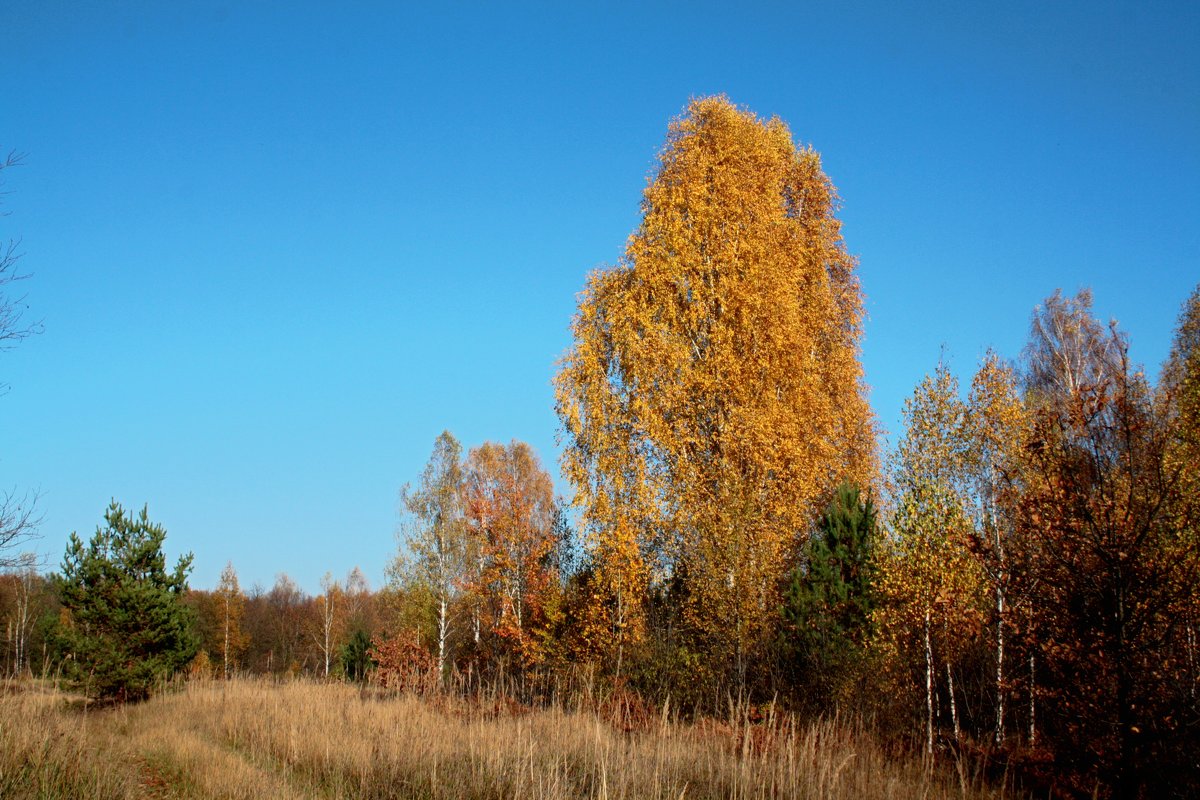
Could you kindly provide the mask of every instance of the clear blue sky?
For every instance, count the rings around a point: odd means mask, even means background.
[[[1200,278],[1200,7],[1197,3],[963,3],[848,5],[631,4],[602,10],[562,3],[361,10],[299,3],[121,4],[11,0],[0,7],[0,148],[28,152],[25,166],[9,171],[0,236],[21,238],[30,316],[44,320],[45,333],[0,356],[0,487],[41,490],[42,552],[57,566],[69,531],[90,536],[110,498],[149,510],[168,530],[168,552],[195,551],[194,586],[211,587],[230,558],[247,587],[285,571],[311,592],[327,569],[340,576],[359,564],[377,587],[395,547],[398,488],[417,476],[438,433],[448,427],[468,446],[490,439],[530,441],[557,476],[551,380],[586,273],[619,258],[668,123],[693,96],[722,92],[761,115],[786,119],[798,141],[815,145],[843,198],[846,242],[859,257],[870,315],[863,355],[876,413],[894,431],[903,399],[945,350],[957,372],[969,373],[986,347],[1017,356],[1033,305],[1057,287],[1093,286],[1099,315],[1118,318],[1132,337],[1134,355],[1157,375],[1181,303]]]

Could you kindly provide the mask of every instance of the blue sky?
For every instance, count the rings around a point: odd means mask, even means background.
[[[103,4],[13,1],[1,6],[0,149],[27,152],[25,166],[8,171],[0,237],[21,239],[29,317],[44,320],[45,333],[0,356],[0,487],[41,491],[41,550],[56,566],[69,531],[90,535],[111,498],[149,511],[168,528],[168,552],[195,551],[194,585],[211,588],[230,559],[247,587],[286,572],[312,592],[323,574],[361,566],[376,586],[395,550],[398,487],[418,476],[439,431],[448,428],[467,444],[526,439],[557,476],[551,380],[586,273],[618,260],[667,126],[693,96],[721,93],[762,115],[785,119],[799,142],[814,145],[842,196],[846,242],[858,257],[870,313],[863,355],[874,406],[884,426],[896,431],[902,400],[944,352],[964,376],[988,346],[1016,357],[1034,304],[1056,288],[1094,287],[1098,315],[1118,318],[1152,375],[1166,354],[1180,304],[1200,278],[1200,9],[1195,3],[858,4],[572,4],[319,7],[300,3]]]

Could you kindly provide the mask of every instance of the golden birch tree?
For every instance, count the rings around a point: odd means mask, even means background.
[[[236,572],[230,560],[222,571],[216,594],[221,623],[222,675],[227,681],[231,677],[240,656],[247,646],[248,642],[241,625],[245,609],[245,597],[240,589]]]
[[[972,529],[966,490],[966,461],[969,446],[967,408],[959,396],[958,382],[942,363],[932,375],[925,378],[904,405],[905,434],[895,453],[891,480],[895,503],[891,521],[891,539],[881,565],[880,591],[883,601],[875,617],[886,647],[906,664],[920,663],[924,687],[926,751],[932,753],[936,726],[935,709],[940,682],[939,667],[945,671],[945,692],[956,739],[960,734],[954,672],[963,648],[982,625],[983,576],[967,545]]]
[[[1178,475],[1180,485],[1173,513],[1184,533],[1177,545],[1185,554],[1175,558],[1183,560],[1200,552],[1200,284],[1183,305],[1171,351],[1162,377],[1160,395],[1170,431],[1165,467],[1169,473]],[[1175,634],[1173,668],[1170,679],[1176,710],[1175,729],[1168,740],[1176,744],[1176,753],[1200,752],[1200,586],[1193,584],[1188,591],[1179,592],[1174,612],[1179,628]],[[1199,788],[1200,779],[1196,779],[1188,786],[1193,792]],[[1180,728],[1187,733],[1179,736]]]
[[[534,664],[542,660],[548,630],[547,607],[548,594],[557,587],[557,575],[551,571],[550,562],[555,545],[553,482],[531,447],[523,442],[513,441],[507,445],[489,442],[471,449],[464,466],[463,499],[468,534],[474,539],[471,550],[478,554],[473,592],[476,596],[480,628],[486,627],[503,655],[514,655],[520,665]]]
[[[1007,702],[1011,679],[1008,672],[1011,604],[1009,552],[1014,534],[1012,516],[1005,499],[1012,496],[1007,487],[1019,486],[1022,448],[1028,436],[1029,418],[1020,394],[1019,381],[1015,371],[990,351],[973,378],[966,405],[965,426],[966,445],[964,452],[967,481],[966,488],[974,529],[972,548],[988,578],[994,599],[992,618],[995,663],[994,686],[995,715],[992,734],[994,743],[999,746],[1005,739]]]
[[[836,193],[815,150],[796,147],[787,126],[778,119],[764,120],[718,96],[693,101],[671,125],[657,170],[642,198],[643,219],[616,267],[591,274],[572,326],[574,341],[555,380],[557,405],[565,436],[564,471],[574,488],[588,538],[593,573],[592,638],[619,666],[624,649],[644,633],[646,589],[682,574],[688,578],[685,618],[714,662],[731,663],[738,679],[777,616],[781,581],[820,504],[843,479],[869,486],[875,471],[874,430],[859,359],[863,305],[855,265],[841,238]]]
[[[1193,491],[1200,493],[1200,286],[1197,286],[1183,306],[1171,351],[1163,371],[1160,394],[1164,401],[1164,410],[1173,431],[1169,458],[1181,470],[1183,479]]]

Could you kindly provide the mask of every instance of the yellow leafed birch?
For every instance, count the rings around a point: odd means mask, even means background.
[[[960,734],[953,675],[960,652],[982,627],[985,592],[984,576],[968,545],[973,532],[968,495],[968,461],[972,447],[968,407],[960,400],[958,382],[941,363],[933,375],[925,378],[904,405],[905,434],[895,453],[891,479],[895,505],[890,520],[890,538],[882,559],[879,587],[882,601],[875,618],[885,649],[909,664],[923,662],[924,679],[926,752],[933,752],[939,661],[946,671],[946,691],[956,738]]]
[[[816,506],[842,479],[869,486],[875,476],[874,429],[859,358],[863,305],[854,259],[845,248],[836,216],[837,195],[813,149],[797,149],[784,122],[763,120],[720,97],[693,100],[684,116],[674,121],[643,201],[643,219],[618,266],[591,274],[573,323],[574,341],[556,378],[557,404],[565,435],[564,471],[575,488],[594,566],[590,638],[616,659],[645,632],[644,599],[649,588],[686,575],[685,620],[713,659],[726,659],[741,672],[777,615],[781,579],[812,522]]]

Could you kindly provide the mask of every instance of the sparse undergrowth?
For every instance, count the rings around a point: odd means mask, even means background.
[[[195,682],[139,705],[85,709],[79,700],[37,683],[9,684],[0,703],[0,798],[130,798],[134,797],[305,798],[904,798],[992,797],[1003,794],[968,779],[924,767],[923,762],[891,760],[864,734],[830,721],[801,726],[786,718],[749,726],[713,721],[686,723],[661,714],[629,731],[584,708],[523,709],[510,704],[446,697],[380,694],[343,684],[279,683],[239,680],[230,682]]]

